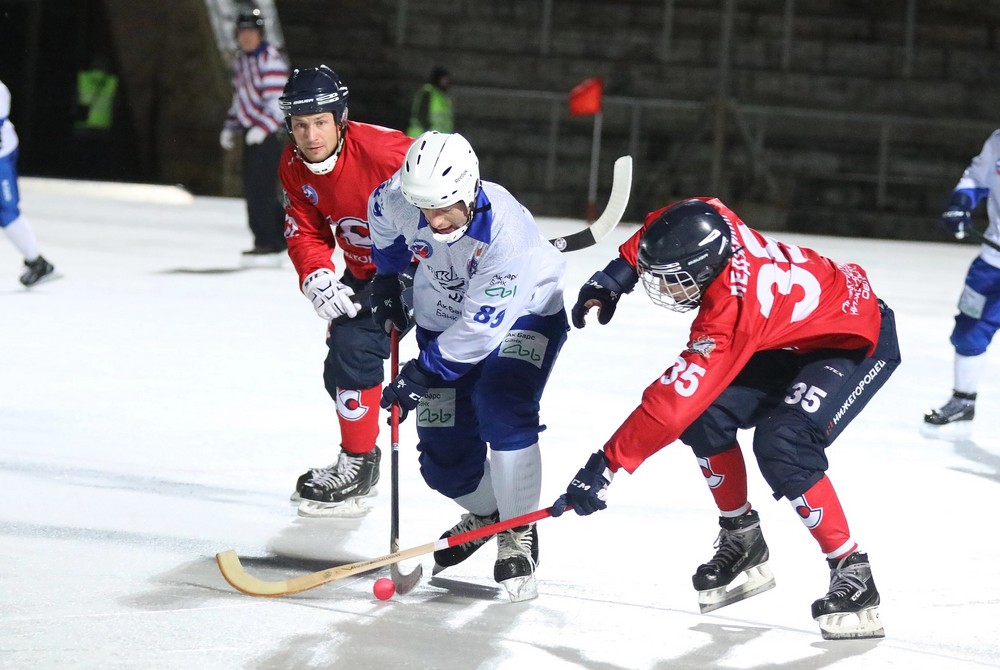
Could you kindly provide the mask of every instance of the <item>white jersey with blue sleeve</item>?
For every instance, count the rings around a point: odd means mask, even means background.
[[[967,194],[971,199],[973,208],[985,197],[987,201],[987,212],[989,223],[984,237],[1000,245],[1000,130],[996,130],[986,141],[979,155],[975,157],[966,169],[954,190]],[[995,267],[1000,268],[1000,252],[984,244],[979,252],[984,261]]]
[[[398,173],[374,191],[369,201],[369,220],[375,265],[379,274],[394,274],[405,270],[413,256],[420,260],[414,283],[414,314],[418,327],[440,334],[421,354],[421,365],[447,380],[457,379],[499,347],[517,319],[527,314],[549,316],[563,309],[565,259],[541,234],[531,214],[501,185],[483,181],[475,205],[475,214],[465,234],[452,244],[437,241],[420,210],[403,199]]]
[[[0,158],[13,153],[18,146],[18,138],[13,125],[8,118],[10,113],[11,105],[11,98],[10,91],[4,83],[0,80]]]

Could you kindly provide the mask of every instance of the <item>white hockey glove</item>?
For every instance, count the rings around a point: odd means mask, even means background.
[[[219,142],[220,146],[226,151],[234,149],[237,131],[235,129],[226,127],[220,132]]]
[[[269,134],[266,130],[257,126],[254,126],[248,130],[245,136],[245,143],[248,145],[257,145],[263,143]]]
[[[322,268],[310,274],[303,283],[303,293],[311,300],[318,315],[325,320],[331,320],[346,315],[349,319],[357,316],[361,307],[354,299],[354,290],[337,280],[333,272],[327,268]]]

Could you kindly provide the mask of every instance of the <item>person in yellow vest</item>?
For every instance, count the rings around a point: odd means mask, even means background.
[[[409,126],[406,135],[415,138],[427,131],[433,130],[450,134],[453,130],[453,115],[452,102],[447,92],[450,82],[450,73],[442,67],[435,67],[432,71],[428,81],[418,91],[414,97],[412,104]]]
[[[105,57],[99,55],[94,58],[90,69],[79,72],[77,77],[79,114],[76,127],[80,129],[106,131],[110,129],[113,121],[114,103],[118,85],[118,77],[110,72]]]

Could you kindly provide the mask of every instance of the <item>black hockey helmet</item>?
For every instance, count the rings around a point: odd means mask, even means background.
[[[261,12],[258,8],[244,7],[241,8],[236,20],[235,29],[237,31],[244,29],[256,29],[263,35],[265,27],[265,21]]]
[[[717,210],[703,201],[692,199],[675,204],[664,211],[646,228],[640,239],[637,261],[637,267],[646,292],[654,303],[677,312],[685,312],[700,304],[703,291],[724,269],[733,253],[730,226]]]
[[[336,73],[324,64],[317,67],[295,69],[290,76],[279,99],[279,107],[284,116],[287,130],[291,132],[290,116],[332,112],[337,124],[342,127],[347,124],[349,91],[347,87]]]

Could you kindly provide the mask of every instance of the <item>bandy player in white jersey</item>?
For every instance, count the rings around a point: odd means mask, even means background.
[[[468,511],[442,538],[537,510],[541,491],[539,401],[569,328],[563,297],[564,258],[540,233],[530,213],[501,185],[480,180],[478,158],[462,135],[427,132],[412,143],[400,171],[374,191],[369,202],[369,219],[376,272],[372,293],[372,314],[378,324],[404,332],[409,324],[398,278],[415,256],[420,264],[414,279],[413,306],[419,357],[407,363],[381,396],[384,409],[398,402],[402,416],[416,409],[421,472],[427,484]],[[538,560],[537,531],[533,523],[498,534],[498,555],[493,574],[516,602],[537,596],[533,574]],[[461,562],[488,540],[480,540],[435,552],[436,571]]]
[[[955,351],[954,364],[953,395],[942,407],[928,411],[924,417],[923,434],[932,437],[961,438],[970,435],[980,377],[985,365],[984,355],[1000,324],[1000,251],[989,243],[1000,244],[1000,129],[987,139],[981,151],[968,166],[952,192],[949,202],[941,216],[941,224],[959,239],[963,239],[972,227],[971,213],[982,200],[986,199],[989,224],[979,254],[970,265],[958,304],[958,312],[950,339]]]

